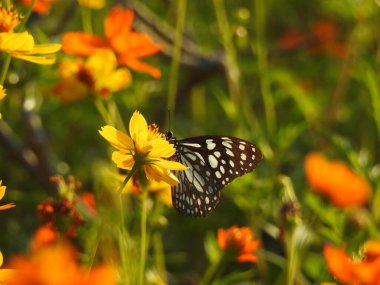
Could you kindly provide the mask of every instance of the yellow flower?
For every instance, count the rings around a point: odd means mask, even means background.
[[[22,17],[18,12],[13,9],[13,7],[7,8],[2,7],[1,2],[0,5],[0,33],[7,32],[13,32],[13,29],[19,24]]]
[[[4,284],[4,282],[6,282],[9,277],[15,273],[15,271],[11,269],[1,269],[3,262],[3,256],[0,250],[0,284]]]
[[[54,87],[53,92],[65,102],[70,102],[81,99],[85,97],[92,92],[99,96],[107,96],[111,93],[121,90],[129,86],[131,82],[131,75],[128,69],[124,68],[117,69],[117,61],[113,52],[108,49],[101,49],[96,51],[88,58],[86,62],[82,60],[64,60],[60,63],[59,70],[59,75],[61,79],[60,83]]]
[[[6,90],[2,87],[4,86],[0,85],[0,100],[2,100],[6,95]],[[2,117],[1,112],[0,114],[0,120]]]
[[[103,8],[105,4],[105,0],[78,0],[79,5],[92,9],[98,10]]]
[[[0,200],[4,197],[6,188],[6,186],[2,186],[2,182],[0,179]],[[10,203],[5,205],[0,205],[0,210],[5,210],[16,206],[15,205],[14,203]]]
[[[150,181],[147,186],[147,190],[150,195],[157,197],[157,199],[168,207],[172,207],[171,186],[166,183],[162,181],[156,182],[158,181]],[[122,190],[122,193],[140,195],[142,192],[141,186],[138,180],[134,178],[130,179]],[[123,182],[127,176],[118,174],[112,173],[112,177],[116,178],[118,181]]]
[[[187,167],[177,162],[168,160],[175,154],[175,150],[174,145],[165,140],[164,136],[158,132],[157,127],[153,125],[149,127],[144,117],[136,110],[130,120],[129,127],[130,136],[118,130],[111,126],[104,126],[99,132],[106,140],[118,150],[113,152],[112,159],[119,168],[130,170],[138,163],[138,166],[144,166],[146,177],[150,180],[163,181],[171,185],[177,185],[179,182],[177,178],[170,170],[186,170]]]
[[[33,38],[30,34],[26,32],[18,33],[4,32],[6,33],[0,33],[0,52],[9,53],[12,57],[28,61],[39,64],[53,64],[55,61],[55,53],[60,50],[61,46],[60,44],[44,44],[36,45]]]

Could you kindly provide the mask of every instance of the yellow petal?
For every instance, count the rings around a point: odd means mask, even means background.
[[[79,5],[92,9],[98,9],[96,10],[103,8],[105,4],[105,0],[78,0]]]
[[[163,139],[161,139],[157,138],[159,139],[154,139],[149,142],[149,143],[152,147],[152,149],[150,152],[149,156],[152,157],[162,157],[169,158],[175,154],[175,150],[174,145]]]
[[[6,283],[12,275],[18,274],[17,273],[17,271],[13,269],[0,269],[0,284],[6,284]]]
[[[34,45],[34,47],[30,50],[24,52],[24,54],[32,55],[37,54],[46,54],[44,55],[55,53],[59,51],[61,49],[62,45],[60,44],[37,44],[39,45]]]
[[[55,55],[46,55],[38,56],[28,55],[20,53],[11,53],[11,57],[12,56],[16,58],[31,62],[33,63],[47,65],[53,64],[55,63],[56,57]]]
[[[117,65],[117,60],[115,55],[111,50],[107,49],[101,49],[97,50],[90,56],[86,62],[85,66],[90,70],[91,70],[95,78],[101,78],[105,76],[108,76],[112,71],[116,69]]]
[[[0,253],[0,269],[3,263],[3,256],[1,250]]]
[[[131,137],[135,142],[136,144],[140,145],[141,142],[146,142],[148,137],[148,126],[146,121],[144,117],[137,111],[135,111],[132,116],[130,120],[129,126],[129,130]]]
[[[153,164],[158,166],[162,168],[164,168],[170,170],[184,170],[188,169],[188,167],[178,162],[166,160],[164,159],[154,159],[153,162]]]
[[[29,51],[33,49],[34,45],[34,40],[32,36],[26,32],[22,32],[24,33],[0,33],[0,50],[5,52],[24,51]]]
[[[134,144],[131,138],[126,134],[120,131],[113,127],[108,125],[101,128],[99,132],[108,142],[116,148],[120,150],[130,151],[134,150]]]
[[[126,169],[128,170],[132,169],[133,166],[135,162],[132,155],[128,154],[124,154],[119,151],[115,151],[114,153],[113,151],[112,158],[113,162],[117,165],[118,168]]]
[[[1,100],[6,96],[6,92],[5,88],[1,85],[0,86],[0,100]],[[0,184],[1,186],[1,182]]]
[[[111,92],[115,92],[123,89],[129,86],[131,82],[132,78],[130,73],[128,69],[123,68],[114,71],[109,74],[110,75],[103,77],[101,81],[98,82],[99,86],[97,87],[100,91],[102,89],[106,89]]]
[[[6,188],[6,186],[1,186],[2,182],[0,179],[0,200],[4,197]]]
[[[144,165],[144,170],[148,179],[158,181],[163,181],[173,186],[178,185],[179,181],[177,177],[172,173],[169,171],[162,168],[158,167],[155,165],[146,165],[145,167]]]

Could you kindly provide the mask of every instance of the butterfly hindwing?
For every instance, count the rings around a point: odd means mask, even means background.
[[[172,194],[173,206],[181,213],[192,216],[205,216],[214,209],[219,202],[220,194],[220,190],[234,179],[256,168],[262,157],[260,150],[249,142],[234,137],[218,136],[202,136],[179,140],[172,139],[176,149],[175,159],[189,168],[184,171],[178,171],[174,172],[180,182],[178,186],[172,187]]]

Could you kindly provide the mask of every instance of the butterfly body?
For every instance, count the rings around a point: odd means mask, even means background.
[[[186,215],[197,217],[198,216],[204,216],[211,212],[217,205],[220,199],[220,190],[230,183],[236,178],[254,170],[262,158],[262,153],[256,146],[244,140],[238,138],[226,136],[213,136],[213,135],[194,137],[180,140],[175,139],[170,131],[166,135],[167,140],[174,145],[177,153],[171,158],[189,167],[183,171],[173,171],[180,182],[178,185],[171,188],[173,205],[178,211]]]

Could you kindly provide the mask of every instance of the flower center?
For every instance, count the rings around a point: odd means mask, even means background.
[[[16,12],[13,8],[13,7],[8,8],[8,9],[1,6],[1,3],[0,6],[0,32],[13,32],[13,30],[20,22],[20,21],[23,17],[23,16]]]
[[[95,84],[93,76],[89,70],[84,67],[80,66],[78,71],[77,76],[76,74],[78,80],[83,83],[90,88],[94,88]]]

